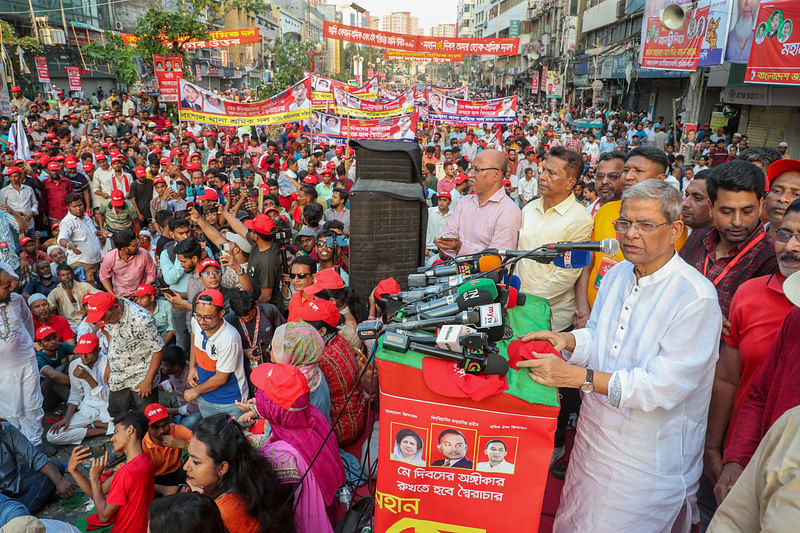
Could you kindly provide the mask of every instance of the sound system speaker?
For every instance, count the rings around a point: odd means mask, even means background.
[[[356,152],[356,181],[350,192],[350,284],[363,301],[367,301],[370,293],[380,280],[391,277],[397,280],[403,288],[407,288],[407,277],[425,262],[425,244],[428,212],[419,170],[421,166],[421,151],[416,143],[388,141],[350,141]]]

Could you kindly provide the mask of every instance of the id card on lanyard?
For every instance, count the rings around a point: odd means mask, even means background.
[[[759,236],[754,239],[743,248],[739,252],[724,268],[712,281],[712,282],[715,287],[723,280],[728,273],[739,261],[742,257],[762,240],[766,234],[762,232]],[[705,258],[704,263],[703,275],[708,278],[709,260],[708,254]]]

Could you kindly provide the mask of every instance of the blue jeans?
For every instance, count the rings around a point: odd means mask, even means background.
[[[30,513],[34,514],[40,510],[48,501],[55,491],[55,486],[51,480],[46,475],[39,471],[35,471],[26,465],[20,465],[20,484],[18,494],[14,495],[13,498],[26,507]],[[63,474],[65,469],[63,464],[55,463],[50,462],[59,472]]]
[[[219,404],[210,402],[202,398],[202,396],[198,396],[196,400],[202,417],[205,418],[220,413],[225,413],[237,418],[243,413],[234,403],[228,404]]]
[[[24,505],[6,495],[0,494],[0,527],[2,527],[13,519],[22,516],[27,516],[31,514]]]
[[[193,430],[197,423],[202,419],[202,415],[199,411],[185,416],[179,414],[172,417],[175,424],[181,425],[188,428]]]

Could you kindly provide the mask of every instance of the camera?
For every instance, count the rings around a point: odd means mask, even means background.
[[[237,156],[229,155],[224,155],[222,158],[223,165],[228,168],[241,166],[241,156],[235,155]]]
[[[282,230],[277,230],[272,233],[272,238],[275,243],[282,247],[290,244],[292,236],[291,229],[284,229]]]

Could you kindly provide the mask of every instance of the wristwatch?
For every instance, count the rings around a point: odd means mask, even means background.
[[[593,370],[586,368],[586,375],[585,379],[580,386],[580,390],[585,393],[590,393],[594,391],[594,384],[593,380],[594,374]]]

